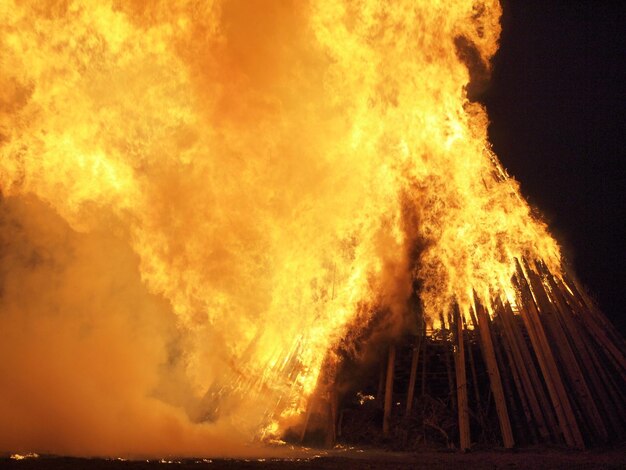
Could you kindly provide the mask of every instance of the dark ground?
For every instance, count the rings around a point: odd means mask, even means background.
[[[602,451],[598,450],[581,452],[556,449],[529,449],[509,452],[503,451],[478,451],[467,453],[426,451],[418,453],[405,453],[355,449],[324,451],[307,451],[298,457],[278,459],[250,459],[246,460],[228,459],[173,459],[166,461],[153,460],[130,461],[52,457],[43,457],[18,461],[5,458],[0,458],[0,468],[6,468],[23,470],[32,469],[65,469],[69,470],[86,469],[151,469],[156,468],[233,469],[373,469],[427,469],[431,470],[457,468],[464,470],[483,469],[626,469],[626,449],[622,448]]]

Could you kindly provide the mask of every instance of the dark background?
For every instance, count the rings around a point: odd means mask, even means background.
[[[495,58],[490,87],[480,99],[486,104],[491,121],[489,132],[494,149],[505,167],[521,184],[523,193],[531,205],[539,208],[580,279],[621,332],[626,336],[626,244],[623,228],[626,222],[626,172],[624,168],[626,131],[626,73],[625,20],[626,2],[530,0],[502,0],[503,11],[501,45]]]

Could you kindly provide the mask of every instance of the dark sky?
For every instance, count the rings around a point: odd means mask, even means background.
[[[582,281],[617,327],[626,335],[626,245],[624,229],[626,222],[626,144],[626,38],[625,2],[529,0],[503,0],[504,15],[500,50],[495,59],[491,86],[482,99],[487,106],[491,121],[490,136],[494,149],[507,169],[522,184],[522,191],[531,204],[540,209]]]

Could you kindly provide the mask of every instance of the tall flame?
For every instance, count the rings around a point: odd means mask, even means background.
[[[516,258],[542,259],[554,273],[559,271],[560,249],[520,195],[518,184],[503,171],[487,140],[487,116],[483,107],[467,98],[474,67],[485,72],[498,46],[500,7],[496,0],[459,0],[439,3],[430,0],[226,1],[77,1],[3,0],[0,9],[0,189],[6,198],[33,195],[50,206],[78,233],[113,233],[138,255],[141,278],[149,291],[168,300],[184,339],[185,372],[198,398],[211,388],[219,395],[228,386],[229,408],[217,411],[255,434],[277,410],[284,417],[298,413],[315,386],[325,356],[355,323],[358,312],[384,308],[401,313],[417,279],[425,313],[434,322],[454,299],[468,312],[475,292],[486,305],[493,294],[510,295]]]

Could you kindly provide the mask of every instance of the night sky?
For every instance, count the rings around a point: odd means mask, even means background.
[[[542,213],[583,283],[621,332],[626,335],[626,246],[624,226],[626,222],[626,173],[625,169],[626,109],[626,7],[623,2],[503,0],[504,15],[500,50],[495,58],[491,85],[481,99],[487,106],[491,122],[489,133],[494,149],[507,169],[520,183],[526,199]]]

